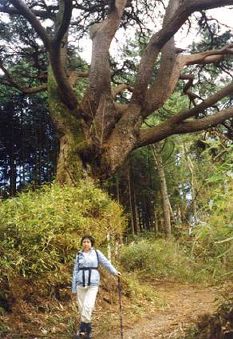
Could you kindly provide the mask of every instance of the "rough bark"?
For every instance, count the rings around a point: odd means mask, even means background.
[[[58,91],[57,84],[54,78],[52,70],[50,68],[48,79],[48,86],[49,108],[52,119],[55,125],[59,138],[60,144],[59,157],[58,155],[56,180],[62,184],[66,183],[70,184],[74,184],[80,180],[85,174],[85,170],[83,162],[81,158],[87,146],[86,140],[80,120],[76,119],[69,111],[62,101]]]
[[[177,64],[177,58],[175,46],[175,41],[174,36],[170,39],[161,50],[161,65],[159,69],[158,75],[155,80],[152,84],[149,89],[147,89],[144,107],[144,116],[148,115],[149,113],[154,111],[158,108],[161,107],[166,100],[172,93],[178,80],[180,73],[180,69]],[[164,19],[163,26],[166,26],[179,7],[179,0],[170,1]]]

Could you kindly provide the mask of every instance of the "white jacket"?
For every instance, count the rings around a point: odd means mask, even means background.
[[[72,293],[76,293],[78,284],[80,286],[98,286],[100,282],[100,275],[98,270],[98,266],[101,265],[105,267],[112,275],[117,275],[117,271],[110,262],[104,255],[101,251],[91,248],[91,250],[87,252],[82,251],[78,252],[76,256],[75,261],[73,272],[72,287]]]

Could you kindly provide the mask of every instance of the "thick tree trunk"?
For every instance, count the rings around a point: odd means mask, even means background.
[[[56,179],[59,183],[64,184],[64,183],[69,184],[76,184],[84,175],[84,170],[83,165],[76,151],[77,147],[76,146],[74,137],[68,133],[60,137],[60,147],[57,165]]]
[[[83,157],[88,146],[86,141],[86,137],[84,133],[83,122],[79,116],[77,102],[74,91],[73,91],[66,72],[67,62],[67,52],[68,30],[63,31],[64,35],[60,32],[62,25],[65,10],[72,11],[70,5],[65,9],[65,1],[59,1],[59,10],[56,16],[55,27],[56,37],[49,51],[49,57],[50,65],[48,68],[48,101],[50,114],[56,128],[59,140],[59,153],[57,161],[56,180],[61,184],[69,184],[74,185],[82,178],[86,175],[87,169],[84,164]]]
[[[184,80],[190,79],[186,69],[185,76],[181,73],[186,66],[212,64],[220,61],[227,55],[232,54],[232,46],[228,45],[218,50],[211,50],[188,55],[179,53],[175,46],[174,36],[193,12],[231,5],[233,0],[173,0],[167,1],[162,27],[149,38],[139,62],[133,83],[125,81],[117,87],[128,89],[133,93],[127,104],[122,104],[116,94],[116,88],[112,86],[112,77],[114,69],[110,65],[109,49],[112,41],[118,29],[125,20],[126,8],[135,6],[129,0],[104,1],[103,21],[90,25],[90,37],[93,42],[92,57],[87,88],[78,101],[68,73],[73,64],[67,62],[68,31],[71,26],[72,10],[79,7],[77,2],[70,0],[60,0],[48,7],[44,6],[44,1],[36,3],[38,7],[28,5],[32,2],[17,0],[3,1],[4,6],[0,6],[0,11],[4,13],[23,15],[25,20],[33,27],[48,53],[51,67],[56,81],[56,85],[50,71],[48,86],[50,113],[57,128],[60,140],[60,154],[58,160],[57,177],[60,182],[75,182],[85,173],[85,163],[92,169],[92,176],[102,179],[109,177],[123,164],[132,150],[147,145],[157,142],[175,134],[195,132],[215,126],[233,116],[233,108],[229,107],[200,119],[195,119],[199,113],[203,114],[208,107],[212,107],[220,100],[232,94],[232,85],[227,86],[188,110],[180,112],[151,128],[141,128],[145,118],[162,107],[165,102],[171,95],[182,76]],[[1,61],[1,68],[4,74],[4,83],[14,87],[26,94],[30,94],[38,92],[45,88],[44,83],[35,87],[23,87],[14,80]],[[46,18],[54,19],[54,24],[48,31],[41,23]],[[95,8],[93,13],[88,6],[82,6],[85,14],[95,15]],[[157,61],[159,65],[155,80],[153,71]],[[128,65],[124,59],[122,71]],[[188,93],[186,84],[186,93],[189,97],[193,93]],[[117,91],[123,94],[123,90]]]
[[[171,225],[170,202],[168,194],[166,178],[162,159],[160,152],[160,147],[155,145],[153,145],[153,153],[157,168],[160,182],[160,188],[162,200],[163,213],[164,217],[164,227],[165,235],[168,237],[172,236],[171,235]]]
[[[74,183],[84,176],[89,175],[96,179],[104,180],[110,177],[115,173],[117,169],[121,167],[126,160],[128,155],[133,150],[133,141],[127,150],[125,150],[125,140],[122,138],[120,147],[115,147],[117,136],[113,136],[107,141],[106,136],[102,134],[101,126],[93,124],[89,127],[82,119],[75,116],[75,112],[71,112],[62,102],[55,81],[51,71],[50,73],[48,84],[49,108],[52,119],[55,125],[60,143],[60,148],[57,166],[56,178],[61,183]],[[111,161],[114,157],[114,163]]]
[[[62,184],[75,184],[86,175],[87,169],[84,165],[82,158],[86,148],[88,148],[85,135],[84,134],[80,120],[75,118],[62,102],[57,87],[51,68],[49,71],[48,88],[48,100],[50,113],[56,128],[60,145],[59,153],[57,163],[56,180]]]

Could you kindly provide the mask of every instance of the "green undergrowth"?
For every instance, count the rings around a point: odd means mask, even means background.
[[[111,200],[107,194],[95,187],[92,181],[86,179],[77,187],[61,187],[55,184],[45,186],[41,189],[22,193],[17,197],[0,203],[0,267],[0,336],[20,337],[24,338],[30,336],[61,337],[68,338],[72,336],[76,330],[78,322],[78,314],[75,301],[71,293],[71,279],[75,253],[80,247],[80,240],[83,235],[89,233],[95,237],[97,246],[105,251],[107,234],[111,234],[112,247],[115,239],[121,237],[126,225],[126,221],[121,207],[115,202]],[[131,314],[135,319],[142,314],[149,304],[159,302],[158,296],[154,293],[150,287],[140,283],[135,274],[128,274],[120,267],[123,274],[122,280],[124,307],[125,311]],[[95,318],[97,323],[99,315],[107,320],[102,325],[112,329],[119,324],[117,280],[113,278],[103,270],[102,275],[102,286],[100,290]]]
[[[120,261],[125,270],[129,272],[137,272],[139,276],[145,277],[151,279],[162,279],[175,280],[180,282],[199,283],[218,283],[232,277],[232,266],[230,265],[231,257],[227,260],[221,256],[212,254],[206,254],[207,248],[201,253],[195,249],[193,244],[200,249],[207,241],[205,237],[201,238],[178,241],[174,239],[156,239],[152,237],[148,239],[138,239],[132,242],[128,246],[123,246],[121,250]]]
[[[121,206],[110,199],[108,195],[95,186],[91,180],[85,180],[77,187],[61,187],[55,184],[45,186],[41,189],[22,193],[18,197],[0,202],[0,336],[9,335],[14,338],[14,333],[24,336],[71,337],[78,325],[78,319],[76,305],[70,290],[72,272],[75,253],[80,247],[80,240],[83,234],[90,233],[95,237],[97,246],[105,252],[107,234],[111,236],[114,265],[123,273],[122,278],[124,313],[127,322],[131,324],[147,313],[148,309],[152,310],[162,306],[160,299],[152,285],[155,279],[194,283],[215,283],[232,278],[232,236],[231,217],[223,225],[215,214],[205,227],[197,227],[192,236],[168,240],[156,238],[150,234],[145,234],[120,247],[118,259],[114,258],[115,241],[122,237],[127,223]],[[107,333],[116,329],[119,324],[119,306],[117,280],[111,277],[103,270],[102,281],[95,316],[96,329]]]
[[[35,191],[30,191],[22,193],[17,197],[0,202],[0,314],[1,318],[0,333],[16,330],[20,333],[32,332],[38,329],[43,335],[43,320],[40,325],[40,319],[49,318],[53,313],[55,323],[59,312],[59,307],[69,309],[71,297],[70,289],[72,272],[75,254],[80,247],[80,240],[83,234],[91,234],[95,237],[97,246],[106,246],[106,238],[109,233],[112,240],[120,237],[127,224],[121,206],[117,203],[111,200],[109,196],[101,190],[90,180],[84,180],[76,187],[60,186],[56,184],[46,185]],[[64,319],[63,328],[71,322]],[[58,328],[62,329],[57,320]]]
[[[0,264],[1,268],[0,279],[0,283],[4,278],[9,280],[11,276],[19,275],[25,278],[31,278],[40,276],[48,272],[59,272],[62,266],[70,264],[73,260],[74,254],[80,246],[80,240],[83,234],[92,234],[96,240],[97,246],[106,242],[106,237],[107,233],[111,234],[112,238],[117,237],[123,232],[126,223],[121,207],[115,202],[110,199],[107,194],[95,187],[91,180],[86,180],[80,183],[78,187],[61,187],[55,184],[46,186],[39,190],[20,194],[19,197],[13,198],[0,203]]]

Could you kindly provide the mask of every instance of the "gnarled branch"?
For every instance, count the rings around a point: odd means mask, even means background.
[[[11,15],[21,15],[20,11],[18,10],[14,7],[3,5],[0,6],[0,11],[1,13],[5,13]],[[53,17],[53,15],[47,11],[43,10],[31,10],[31,11],[34,15],[39,17],[43,19],[52,19]]]
[[[192,93],[189,89],[193,81],[193,76],[186,74],[181,74],[182,70],[186,66],[197,64],[208,64],[217,62],[224,59],[225,55],[233,54],[233,45],[231,44],[223,47],[224,48],[214,50],[210,50],[203,52],[189,55],[183,54],[179,54],[176,59],[173,69],[169,73],[170,77],[165,81],[159,81],[164,78],[158,77],[153,86],[147,91],[146,102],[143,115],[147,116],[162,106],[169,97],[173,91],[179,79],[185,79],[189,80],[187,84],[184,89],[184,93],[188,95],[191,101],[193,102],[193,99],[199,97]],[[164,61],[164,65],[160,67],[166,70],[166,61]]]
[[[217,62],[220,60],[221,56],[227,55],[229,54],[233,54],[233,44],[229,44],[220,49],[212,50],[204,51],[206,52],[197,53],[189,55],[181,55],[179,56],[181,60],[181,64],[186,65],[203,64],[207,64]]]
[[[143,113],[145,117],[152,108],[154,110],[163,104],[173,91],[179,77],[179,68],[176,61],[176,55],[175,40],[173,36],[165,45],[162,50],[162,54],[161,58],[160,67],[155,81],[146,92],[146,97],[144,107],[146,107]],[[167,26],[166,25],[175,13],[179,6],[179,0],[174,0],[169,3],[164,19],[163,26]]]
[[[89,87],[87,96],[91,98],[87,106],[91,106],[92,111],[96,112],[101,96],[104,93],[111,96],[111,77],[109,61],[109,50],[111,42],[115,34],[118,27],[126,5],[127,0],[116,0],[113,5],[107,18],[103,22],[93,25],[90,30],[90,35],[92,39],[93,43],[92,48],[92,57],[90,70],[89,77]]]
[[[45,29],[37,18],[35,14],[31,11],[23,1],[19,0],[10,0],[10,1],[19,12],[22,15],[28,20],[39,36],[42,40],[46,48],[50,48],[50,38]]]
[[[195,129],[192,131],[197,131],[197,125],[200,130],[208,127],[208,125],[211,121],[211,126],[214,126],[224,121],[223,116],[226,119],[233,115],[232,109],[218,112],[206,118],[189,121],[184,121],[187,119],[197,115],[198,113],[202,112],[209,107],[213,106],[218,101],[225,97],[233,94],[233,83],[216,92],[198,105],[189,110],[180,112],[180,113],[170,118],[166,121],[154,127],[147,129],[142,129],[140,132],[140,136],[137,145],[134,147],[136,148],[157,142],[164,139],[169,136],[174,134],[185,133],[191,132],[191,125]],[[223,114],[219,114],[220,112],[224,112]],[[197,120],[198,124],[195,124]],[[211,119],[204,120],[208,118]],[[232,112],[232,115],[229,113]],[[203,119],[203,123],[201,122]]]
[[[69,78],[69,82],[72,87],[74,86],[79,78],[88,78],[89,74],[89,72],[85,71],[72,71],[68,74]]]
[[[62,7],[60,10],[63,15],[60,25],[53,40],[48,34],[45,29],[35,15],[27,5],[23,1],[19,0],[9,0],[15,7],[19,12],[22,15],[28,20],[39,36],[42,40],[46,48],[49,53],[50,60],[53,71],[59,90],[62,99],[68,108],[72,110],[76,109],[78,104],[77,99],[69,82],[66,74],[64,69],[64,65],[61,59],[61,46],[62,40],[65,34],[68,29],[71,17],[72,9],[72,0],[64,1],[64,11]]]
[[[144,100],[147,87],[151,78],[152,72],[153,67],[156,59],[161,49],[167,42],[178,30],[184,23],[193,12],[201,10],[209,9],[217,7],[225,6],[233,4],[233,0],[184,0],[183,2],[179,2],[180,5],[165,26],[163,26],[161,30],[152,36],[148,45],[143,54],[139,67],[139,69],[132,100],[142,105]]]
[[[66,1],[62,0],[60,3],[59,11],[57,15],[57,19],[56,24],[57,25],[55,35],[51,43],[51,47],[48,49],[50,61],[54,76],[56,80],[61,98],[64,103],[70,110],[74,110],[77,108],[78,104],[77,98],[70,83],[67,75],[65,71],[66,55],[66,50],[65,46],[67,38],[67,33],[69,26],[71,18],[72,12],[72,0],[68,0]]]
[[[64,2],[64,6],[62,19],[59,27],[57,31],[53,40],[53,43],[58,44],[60,44],[61,43],[64,36],[67,33],[69,26],[72,14],[72,10],[73,8],[72,4],[72,0],[67,0],[65,1]]]
[[[233,117],[233,107],[231,107],[224,110],[222,110],[210,116],[200,119],[198,119],[190,121],[185,121],[182,123],[176,126],[175,130],[173,134],[176,134],[191,133],[204,130],[208,128],[213,127],[223,122],[228,119]]]

